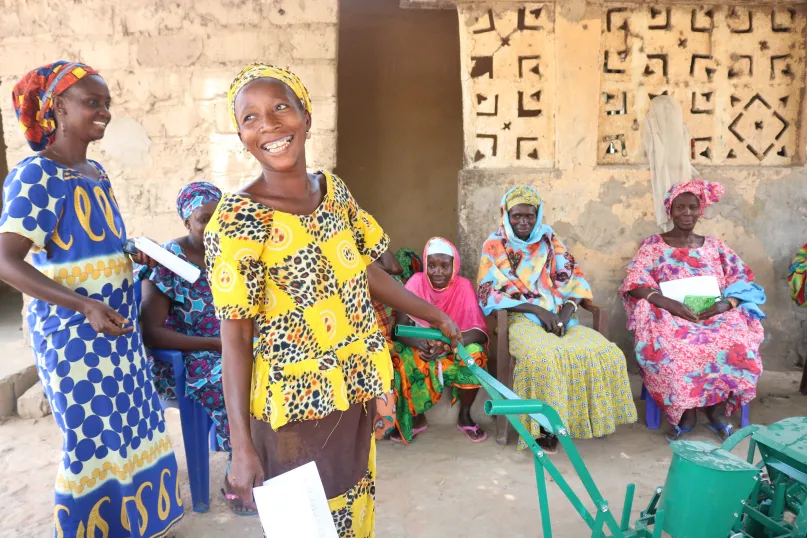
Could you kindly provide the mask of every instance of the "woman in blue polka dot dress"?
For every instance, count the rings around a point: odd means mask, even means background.
[[[123,251],[126,232],[111,185],[101,165],[86,158],[89,143],[101,139],[111,118],[109,90],[101,77],[86,65],[58,61],[30,72],[12,90],[18,121],[29,144],[37,154],[21,161],[5,178],[3,211],[0,217],[0,278],[32,298],[27,318],[39,376],[63,436],[62,455],[55,486],[54,537],[148,538],[165,536],[183,516],[176,462],[137,326],[138,306],[134,299],[132,262]],[[31,250],[33,266],[24,260]],[[149,263],[141,254],[135,261]]]

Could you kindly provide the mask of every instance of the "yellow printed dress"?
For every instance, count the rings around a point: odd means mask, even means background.
[[[361,210],[341,180],[325,172],[326,193],[320,206],[310,215],[296,215],[273,210],[240,194],[225,195],[205,232],[205,249],[217,315],[223,320],[256,319],[259,332],[253,370],[251,395],[252,437],[268,478],[308,461],[316,461],[340,536],[373,537],[375,458],[373,430],[374,399],[390,390],[392,367],[386,339],[378,327],[369,292],[366,268],[386,250],[390,241],[372,217]]]
[[[131,263],[121,248],[127,236],[110,183],[100,164],[94,163],[101,176],[97,181],[43,157],[32,156],[19,163],[5,179],[3,212],[0,218],[0,233],[15,233],[33,241],[33,264],[45,275],[77,293],[106,303],[134,324],[134,330],[125,336],[112,337],[97,333],[81,313],[35,299],[30,304],[27,317],[38,373],[64,441],[55,489],[54,532],[55,538],[147,538],[164,536],[183,515],[177,476],[177,466],[145,354],[137,323],[139,307],[135,300]]]

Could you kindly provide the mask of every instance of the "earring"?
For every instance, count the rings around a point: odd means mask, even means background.
[[[310,133],[312,132],[308,131],[306,133],[306,139],[311,139],[312,134]]]

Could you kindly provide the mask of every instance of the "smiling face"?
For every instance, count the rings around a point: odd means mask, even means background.
[[[92,75],[84,78],[53,99],[58,126],[57,137],[64,133],[88,143],[102,139],[106,128],[111,120],[111,99],[109,90],[103,79],[97,75]]]
[[[676,229],[684,231],[689,231],[693,230],[700,216],[700,202],[697,196],[691,193],[683,193],[675,198],[672,202],[671,206],[670,215]]]
[[[306,133],[311,127],[311,118],[293,91],[283,82],[268,78],[261,78],[251,82],[244,87],[235,99],[234,108],[239,130],[239,136],[244,146],[266,169],[281,172],[290,170],[305,163],[305,147]]]
[[[523,241],[528,240],[537,222],[537,209],[535,206],[526,204],[519,204],[512,207],[508,214],[510,224],[517,238]]]
[[[441,290],[448,286],[453,276],[453,265],[454,261],[452,257],[445,254],[430,254],[427,258],[426,273],[433,287],[438,290]]]

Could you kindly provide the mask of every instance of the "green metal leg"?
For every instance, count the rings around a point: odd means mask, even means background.
[[[550,515],[544,468],[539,458],[534,455],[534,460],[539,501],[540,512],[544,538],[552,538],[551,522]]]
[[[653,533],[653,538],[662,538],[663,536],[664,514],[664,510],[659,510],[655,517],[655,521]]]
[[[626,493],[625,501],[623,507],[620,529],[623,531],[629,530],[630,526],[630,518],[635,491],[635,484],[629,484],[627,488]]]

